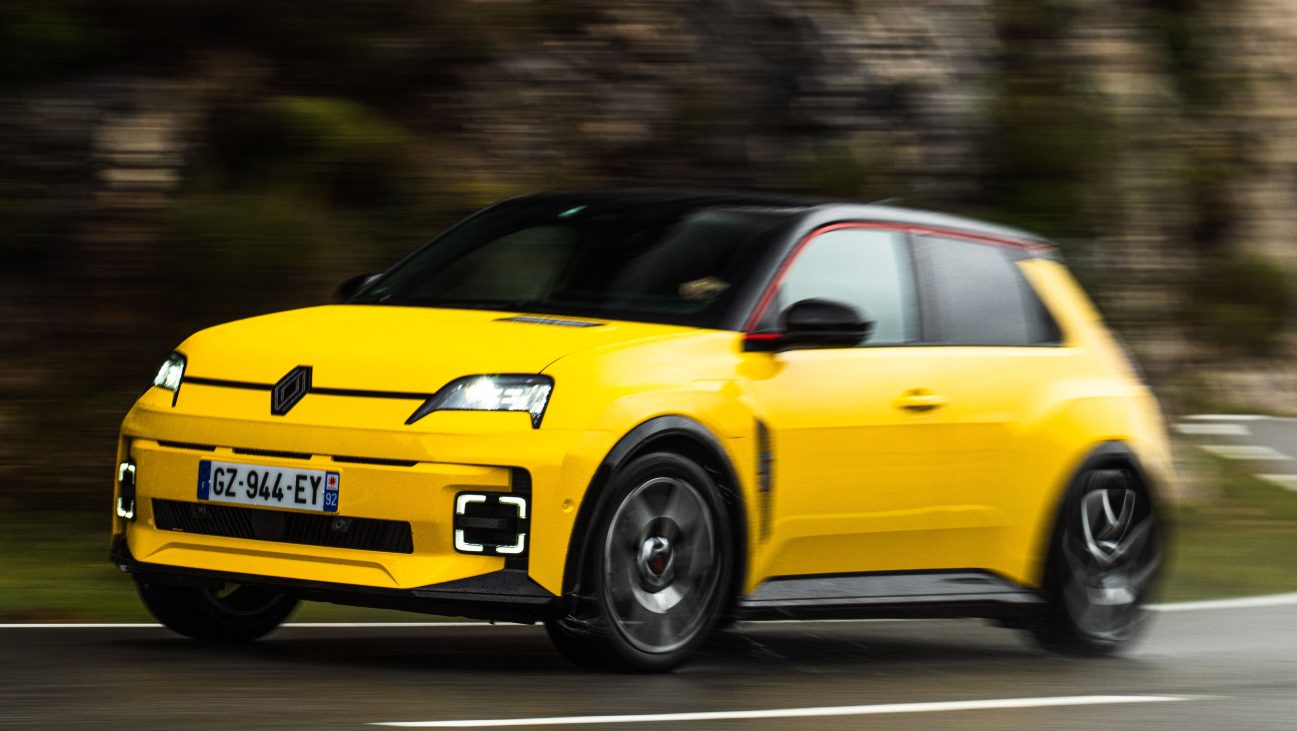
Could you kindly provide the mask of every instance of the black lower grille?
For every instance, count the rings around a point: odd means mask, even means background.
[[[157,529],[208,535],[340,548],[409,554],[413,552],[411,527],[408,522],[365,518],[354,518],[325,514],[311,514],[247,508],[208,503],[196,503],[159,499],[152,500]]]

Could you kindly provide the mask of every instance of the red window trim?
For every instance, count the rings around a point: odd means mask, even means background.
[[[776,339],[778,334],[752,333],[759,322],[792,265],[810,241],[823,234],[842,229],[865,229],[895,231],[918,235],[929,234],[961,239],[1021,250],[1031,251],[1053,248],[1047,244],[997,237],[938,227],[897,223],[871,222],[847,222],[826,225],[814,230],[800,240],[781,264],[775,275],[765,290],[744,327],[747,339]]]

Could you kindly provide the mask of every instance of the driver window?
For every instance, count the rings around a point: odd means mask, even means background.
[[[831,300],[851,306],[875,323],[871,334],[862,345],[896,345],[918,340],[918,324],[914,280],[905,235],[899,232],[869,229],[837,229],[817,235],[802,248],[761,318],[758,330],[776,330],[782,327],[781,315],[786,308],[800,300],[812,298]]]

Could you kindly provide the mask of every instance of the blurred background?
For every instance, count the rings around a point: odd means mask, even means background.
[[[105,557],[115,433],[121,418],[174,345],[195,329],[236,318],[325,302],[342,278],[381,267],[473,209],[507,196],[536,190],[614,185],[677,185],[798,192],[863,200],[884,199],[1022,226],[1054,239],[1140,361],[1173,418],[1206,410],[1297,415],[1297,64],[1297,0],[919,0],[903,3],[868,0],[354,0],[349,2],[5,0],[0,10],[0,518],[0,550],[13,559],[0,574],[0,618],[139,617],[127,580],[113,576]],[[1273,553],[1297,550],[1297,495],[1252,483],[1246,470],[1185,448],[1187,560],[1201,561],[1167,590],[1184,597],[1297,588],[1297,569],[1274,564]]]

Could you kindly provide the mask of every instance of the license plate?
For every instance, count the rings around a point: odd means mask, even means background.
[[[200,462],[197,492],[198,500],[337,513],[339,502],[340,476],[338,472],[285,468],[204,460]]]

